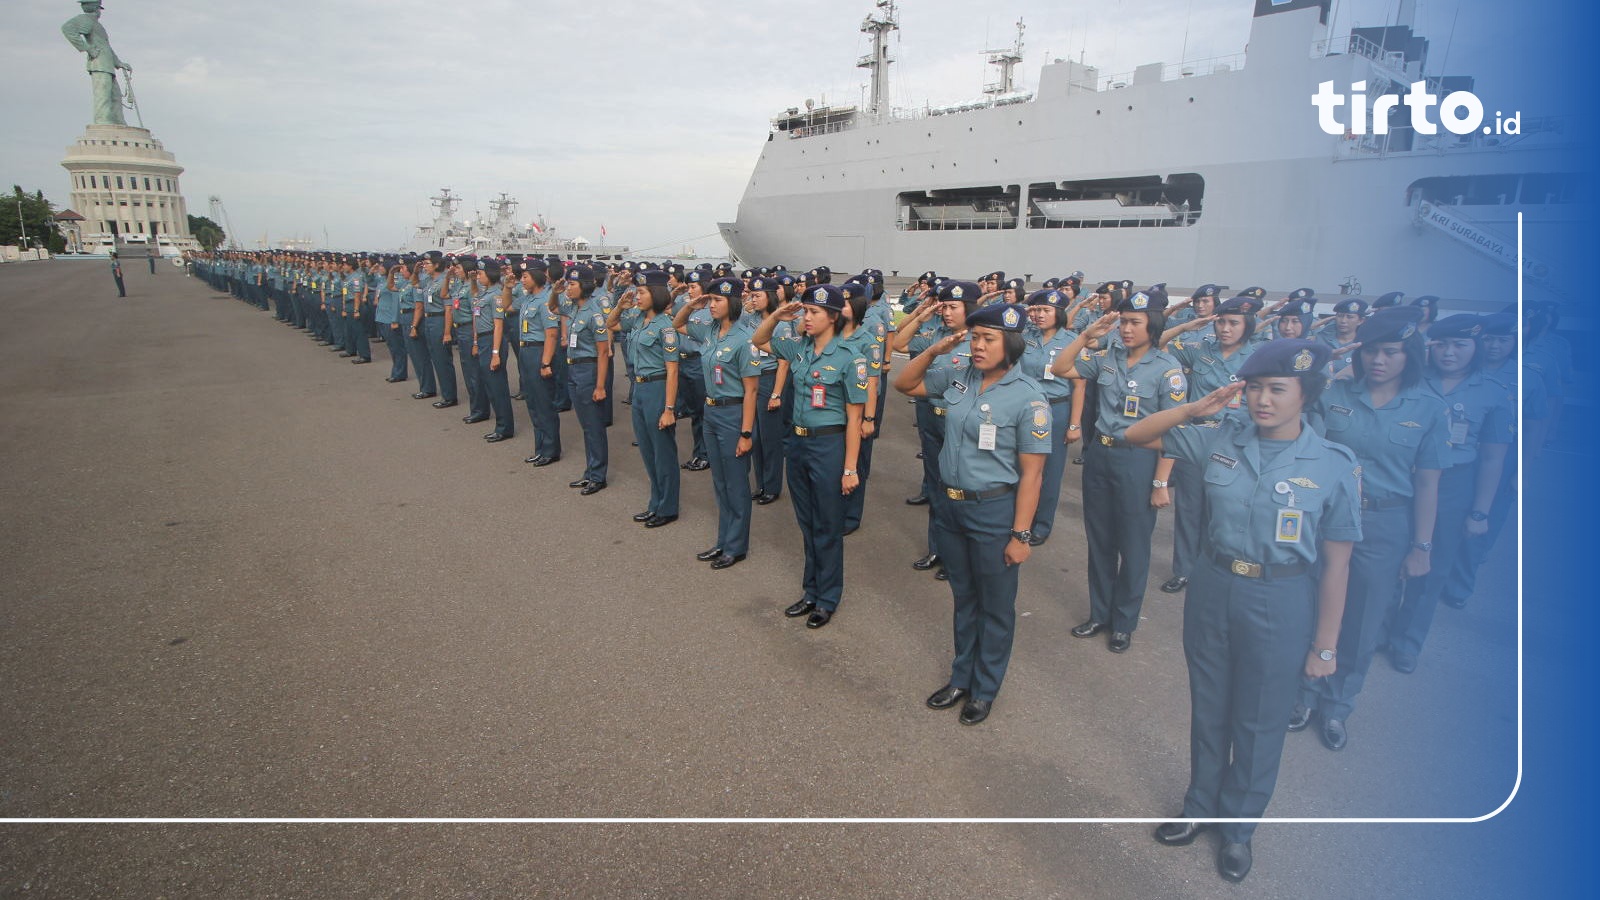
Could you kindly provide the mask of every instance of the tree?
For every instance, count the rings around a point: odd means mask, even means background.
[[[20,186],[14,186],[12,192],[0,197],[0,245],[21,246],[24,242],[22,238],[25,232],[29,248],[47,247],[53,254],[64,251],[65,240],[56,227],[53,207],[40,190],[28,195]]]
[[[205,251],[211,251],[222,245],[226,239],[225,231],[222,227],[208,217],[202,216],[188,215],[188,222],[189,231]]]

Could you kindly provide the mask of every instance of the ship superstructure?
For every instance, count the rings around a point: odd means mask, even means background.
[[[483,256],[513,254],[549,256],[572,260],[622,260],[630,250],[627,246],[593,243],[583,237],[565,238],[541,216],[524,225],[515,221],[519,202],[503,192],[488,203],[490,216],[476,215],[468,219],[456,218],[463,200],[447,187],[429,200],[436,212],[432,222],[418,227],[412,237],[401,249],[410,252],[437,250],[452,254],[471,254]]]

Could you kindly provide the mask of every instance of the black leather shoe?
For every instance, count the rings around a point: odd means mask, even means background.
[[[483,438],[486,442],[493,443],[509,439],[513,436],[509,434],[504,434],[497,432],[491,432],[485,434]]]
[[[1184,590],[1187,586],[1189,582],[1189,578],[1180,576],[1174,576],[1160,586],[1160,590],[1166,593],[1174,594]]]
[[[751,494],[751,498],[752,502],[758,501],[765,496],[765,491],[756,491]]]
[[[411,398],[416,400],[429,399],[433,398],[437,396],[436,392],[423,392],[419,391],[411,395]]]
[[[657,515],[644,523],[646,528],[656,528],[665,526],[673,523],[678,520],[678,515],[663,516]]]
[[[769,505],[779,499],[780,495],[772,493],[764,493],[754,501],[759,505]]]
[[[935,579],[939,581],[948,581],[950,576],[948,572],[945,568],[941,567],[935,575]]]
[[[967,697],[969,693],[968,689],[954,687],[947,683],[927,698],[926,705],[930,708],[937,710],[944,710],[952,707]]]
[[[513,395],[511,399],[514,401],[521,401],[525,399],[525,395],[520,392]]]
[[[486,414],[476,414],[463,417],[462,421],[466,424],[474,424],[488,420],[489,416]]]
[[[724,555],[720,557],[711,564],[710,568],[716,570],[729,568],[744,560],[746,557],[745,553],[737,555]]]
[[[906,505],[917,506],[927,505],[929,502],[929,498],[925,495],[920,494],[916,496],[907,498],[905,500]]]
[[[351,360],[352,364],[370,364],[372,360],[368,358],[357,357],[357,358]]]
[[[811,613],[806,622],[806,627],[812,629],[817,629],[823,627],[829,623],[833,614],[832,611],[816,608]]]
[[[1319,734],[1323,743],[1329,750],[1336,751],[1342,750],[1348,742],[1348,736],[1343,719],[1323,717]]]
[[[399,383],[407,381],[409,379],[403,378],[396,378],[391,376],[385,378],[385,383]]]
[[[458,405],[458,401],[450,400],[437,400],[432,405],[433,407],[439,409],[444,409],[453,407]]]
[[[914,561],[911,565],[912,568],[919,571],[925,571],[939,564],[939,556],[936,554],[930,554]]]
[[[722,548],[720,546],[710,548],[697,554],[695,559],[705,562],[710,562],[718,559],[723,555]]]
[[[590,482],[585,479],[579,479],[569,483],[569,488],[585,488],[589,486]]]
[[[1080,456],[1071,459],[1072,464],[1077,465],[1084,465],[1084,458]]]
[[[925,452],[920,451],[916,454],[916,458],[920,460],[925,459]]]
[[[1114,653],[1122,653],[1127,651],[1131,645],[1131,634],[1124,632],[1113,632],[1108,643],[1108,649]]]
[[[1249,843],[1224,843],[1218,853],[1217,860],[1217,867],[1220,877],[1232,883],[1239,883],[1243,881],[1252,867],[1252,851]]]
[[[1410,674],[1414,673],[1417,667],[1417,657],[1390,648],[1388,656],[1391,665],[1397,673]]]
[[[654,511],[646,511],[636,514],[631,517],[633,522],[640,523],[644,523],[655,517]]]
[[[1154,837],[1157,842],[1167,846],[1186,846],[1192,843],[1208,826],[1202,823],[1176,821],[1164,823],[1155,830]]]
[[[842,533],[842,536],[848,536],[856,533],[859,529],[859,525],[846,527]]]
[[[707,470],[711,467],[708,459],[698,457],[691,460],[688,469],[692,471],[700,471]]]
[[[593,481],[588,483],[581,489],[580,494],[583,496],[588,496],[603,490],[607,487],[607,483],[602,481]],[[648,528],[652,523],[646,523]]]
[[[815,603],[807,600],[803,599],[796,602],[785,609],[784,614],[788,617],[794,618],[806,615],[816,609]]]
[[[992,701],[979,700],[974,698],[968,698],[959,716],[959,722],[964,725],[975,725],[984,721],[989,714]]]
[[[1287,726],[1287,731],[1293,733],[1303,731],[1309,726],[1312,716],[1312,710],[1297,702],[1291,713]]]
[[[1071,635],[1080,638],[1089,638],[1094,636],[1105,630],[1106,625],[1090,619],[1071,629]]]
[[[1444,604],[1454,609],[1460,610],[1465,608],[1467,604],[1466,598],[1452,597],[1445,597],[1441,599]]]
[[[355,354],[351,352],[347,351],[341,351],[339,354],[340,358],[346,358],[355,356]]]
[[[536,467],[541,467],[549,465],[559,460],[559,457],[534,456],[525,459],[525,462],[531,464]]]

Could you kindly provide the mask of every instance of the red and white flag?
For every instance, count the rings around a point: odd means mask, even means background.
[[[604,225],[601,225],[600,229],[600,233],[603,239],[605,238],[607,233]]]

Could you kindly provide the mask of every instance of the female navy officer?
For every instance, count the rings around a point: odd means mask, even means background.
[[[636,275],[637,286],[624,293],[610,314],[609,323],[619,323],[627,338],[624,351],[632,357],[632,383],[631,421],[650,486],[646,509],[632,519],[652,529],[676,522],[679,514],[680,471],[678,467],[675,410],[679,380],[679,336],[669,312],[672,300],[666,271],[652,270]]]
[[[1448,594],[1464,603],[1472,592],[1465,555],[1469,552],[1469,540],[1488,534],[1488,520],[1509,448],[1516,436],[1515,398],[1510,387],[1482,372],[1478,339],[1483,330],[1483,317],[1463,314],[1450,316],[1435,323],[1428,333],[1430,362],[1423,382],[1448,404],[1448,465],[1439,476],[1438,509],[1432,541],[1431,570],[1424,578],[1407,580],[1401,605],[1389,624],[1387,640],[1391,665],[1405,675],[1414,671],[1439,601]]]
[[[790,617],[806,616],[809,629],[827,625],[842,599],[844,572],[844,498],[856,488],[859,479],[856,469],[861,439],[861,421],[867,396],[867,362],[838,339],[845,299],[838,286],[824,284],[808,289],[799,300],[786,303],[765,318],[749,341],[755,346],[790,362],[795,401],[787,455],[791,500],[804,541],[805,555],[804,596],[784,611]],[[791,321],[803,311],[802,337],[773,338],[778,321]]]
[[[565,296],[559,307],[568,316],[566,350],[574,407],[583,434],[585,449],[585,468],[582,476],[569,484],[586,497],[607,488],[608,446],[603,406],[607,395],[605,387],[610,366],[611,351],[606,313],[596,298],[594,273],[587,267],[580,266],[572,269],[565,279]]]
[[[947,709],[966,699],[958,721],[971,726],[986,719],[1008,667],[1016,620],[1015,603],[1020,565],[1028,559],[1045,463],[1052,452],[1051,414],[1042,389],[1019,365],[1025,353],[1023,306],[998,302],[975,312],[966,319],[966,328],[947,335],[913,359],[895,379],[895,388],[910,396],[943,395],[948,412],[940,462],[942,498],[934,504],[937,548],[947,570],[954,600],[954,658],[948,682],[925,701],[933,709]],[[970,336],[970,363],[961,369],[932,364]]]
[[[1183,639],[1191,694],[1190,779],[1181,814],[1185,819],[1260,819],[1274,791],[1285,738],[1281,717],[1293,706],[1301,675],[1316,679],[1333,673],[1353,542],[1361,540],[1359,465],[1350,450],[1313,432],[1305,415],[1324,388],[1329,348],[1317,341],[1283,339],[1261,346],[1238,370],[1239,381],[1223,385],[1197,401],[1161,411],[1127,427],[1126,440],[1189,460],[1202,476],[1208,509],[1205,556],[1197,562],[1185,605]],[[1219,824],[1224,840],[1217,859],[1218,871],[1227,881],[1240,882],[1251,868],[1252,822]],[[1209,825],[1188,821],[1163,824],[1154,833],[1160,843],[1175,846],[1190,844]],[[1248,415],[1223,416],[1243,388]]]
[[[518,333],[518,366],[521,387],[534,431],[535,454],[523,460],[537,467],[546,466],[561,459],[560,425],[557,394],[558,380],[555,374],[554,363],[560,349],[560,319],[550,311],[549,301],[554,289],[549,285],[548,263],[542,259],[531,257],[525,260],[520,277],[523,290],[527,295],[519,317]]]
[[[1052,289],[1032,292],[1027,298],[1026,306],[1029,324],[1024,333],[1025,348],[1021,362],[1022,371],[1039,382],[1051,412],[1052,449],[1044,464],[1039,500],[1030,532],[1032,546],[1043,544],[1053,531],[1068,451],[1067,446],[1080,438],[1082,429],[1069,426],[1075,408],[1081,419],[1083,398],[1081,392],[1073,392],[1071,379],[1058,377],[1051,368],[1056,358],[1064,352],[1077,334],[1066,327],[1070,300],[1066,291]]]
[[[1345,613],[1339,638],[1337,671],[1328,678],[1307,682],[1288,726],[1296,732],[1308,726],[1313,713],[1321,719],[1320,738],[1331,751],[1347,746],[1346,720],[1368,672],[1401,577],[1420,578],[1429,572],[1440,472],[1449,458],[1446,404],[1423,385],[1424,347],[1417,326],[1422,310],[1407,306],[1381,309],[1360,326],[1355,338],[1360,347],[1352,362],[1353,379],[1335,378],[1320,402],[1326,438],[1351,448],[1363,471],[1362,540],[1354,547]]]
[[[474,332],[473,354],[478,367],[478,379],[487,405],[492,411],[495,421],[495,428],[482,437],[492,443],[510,439],[515,433],[514,415],[510,397],[509,380],[502,348],[506,337],[505,314],[511,295],[511,283],[502,277],[502,267],[497,259],[485,259],[477,274],[477,287],[471,299]]]
[[[757,489],[751,500],[758,504],[766,505],[776,501],[781,495],[784,466],[785,397],[793,398],[792,392],[784,392],[788,379],[789,365],[765,351],[756,351],[760,363],[759,394],[752,461]],[[745,296],[744,314],[756,323],[793,296],[793,278],[785,274],[760,276],[752,280]],[[793,334],[793,322],[779,324],[779,335]]]
[[[1096,440],[1086,448],[1083,485],[1090,599],[1090,617],[1071,631],[1075,637],[1088,638],[1110,629],[1109,650],[1124,653],[1139,622],[1157,510],[1171,504],[1167,481],[1173,461],[1122,440],[1127,426],[1151,414],[1184,403],[1188,385],[1178,360],[1157,348],[1164,326],[1165,292],[1158,285],[1118,300],[1114,311],[1095,322],[1058,355],[1051,369],[1057,376],[1097,382]],[[1121,342],[1091,353],[1091,349],[1117,326]]]

